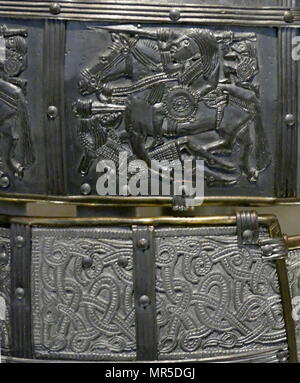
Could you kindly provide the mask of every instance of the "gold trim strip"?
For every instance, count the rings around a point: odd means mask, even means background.
[[[300,249],[300,235],[296,235],[298,236],[286,236],[285,238],[287,245],[287,246],[289,250],[293,250]]]
[[[130,226],[135,225],[150,225],[154,226],[165,225],[180,225],[184,226],[201,225],[236,225],[238,219],[234,216],[214,216],[192,217],[171,217],[127,218],[105,217],[79,218],[51,218],[29,217],[18,217],[0,216],[0,224],[23,224],[31,226],[65,227],[76,226],[80,227],[84,226],[113,225],[117,226],[124,225]],[[276,260],[276,265],[280,289],[280,293],[282,298],[283,314],[286,327],[286,331],[289,350],[289,362],[293,363],[297,361],[297,351],[295,335],[295,328],[291,313],[292,309],[285,259]],[[282,237],[281,230],[276,216],[272,215],[261,215],[257,217],[260,226],[268,227],[271,238]],[[293,241],[293,237],[291,237],[291,242]]]
[[[99,207],[103,206],[108,207],[116,207],[117,204],[120,207],[154,206],[163,207],[172,207],[172,197],[162,197],[164,196],[151,197],[127,196],[129,197],[113,196],[54,196],[27,194],[1,193],[0,198],[0,203],[38,203],[61,204],[70,204],[80,206]],[[296,204],[300,206],[300,198],[278,198],[274,197],[248,196],[214,196],[212,197],[205,197],[203,201],[197,203],[197,197],[195,200],[195,207],[200,206],[229,206],[250,206],[259,207],[281,205],[287,206]]]
[[[25,217],[11,217],[3,216],[3,223],[26,224],[32,226],[45,226],[58,227],[81,226],[113,225],[131,226],[134,225],[150,225],[154,226],[165,225],[181,225],[185,226],[192,225],[236,225],[236,216],[213,216],[191,217],[174,217],[170,216],[166,217],[156,217],[140,218],[132,217],[128,218],[116,217],[102,217],[80,218],[67,217],[57,218]],[[277,222],[277,218],[273,215],[262,215],[258,217],[258,221],[261,226],[270,227]]]
[[[292,317],[292,307],[288,276],[287,272],[286,261],[285,259],[276,260],[276,266],[278,278],[281,297],[282,299],[283,315],[285,323],[289,352],[289,363],[298,363],[297,351],[296,334],[295,329],[295,325],[294,321]],[[269,226],[269,233],[272,238],[282,237],[281,229],[278,221],[275,216],[274,222]],[[286,236],[283,236],[285,240],[287,240]]]

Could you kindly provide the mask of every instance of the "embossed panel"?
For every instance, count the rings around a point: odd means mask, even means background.
[[[132,226],[111,227],[102,222],[95,226],[78,226],[70,220],[70,226],[53,228],[39,225],[42,221],[37,220],[32,227],[22,224],[28,234],[32,234],[32,249],[22,246],[24,242],[20,236],[12,235],[13,242],[22,252],[20,260],[31,259],[31,302],[27,299],[26,313],[30,312],[32,324],[29,328],[30,337],[22,343],[24,348],[33,345],[33,352],[28,358],[60,360],[172,360],[280,362],[294,359],[293,349],[294,336],[288,326],[290,297],[281,290],[285,271],[281,260],[286,254],[286,245],[282,238],[270,238],[267,229],[260,229],[257,244],[238,244],[237,226],[178,226],[170,225],[158,226],[139,220]],[[14,296],[21,305],[27,289],[18,287]],[[14,332],[13,339],[15,343],[23,341],[20,333]],[[21,328],[28,318],[18,318]],[[13,253],[13,260],[17,263],[17,253]],[[16,234],[17,224],[13,227]],[[281,283],[279,287],[278,273]]]
[[[296,336],[298,355],[298,359],[300,356],[300,250],[293,250],[289,252],[289,256],[287,261],[287,265],[291,294],[293,310],[292,315],[295,325]]]
[[[188,359],[229,357],[238,359],[248,354],[248,360],[278,361],[277,356],[280,351],[284,353],[287,347],[286,335],[277,275],[274,262],[262,260],[262,251],[258,245],[238,247],[235,228],[186,229],[160,230],[156,240],[157,252],[156,260],[157,270],[157,316],[159,336],[159,359]],[[267,232],[261,232],[260,239],[268,237]]]
[[[24,203],[24,198],[70,200],[84,203],[97,196],[107,195],[97,180],[107,172],[105,165],[112,169],[108,176],[112,181],[108,196],[144,196],[150,204],[162,203],[156,196],[172,197],[181,182],[174,183],[169,191],[150,187],[149,167],[155,161],[170,161],[161,165],[166,173],[159,179],[169,181],[168,175],[175,163],[183,166],[186,159],[192,160],[193,174],[197,171],[196,159],[204,161],[205,202],[229,196],[234,201],[242,199],[270,203],[275,198],[299,198],[298,123],[299,63],[296,44],[299,33],[300,15],[298,0],[206,1],[191,0],[184,2],[134,0],[127,3],[107,0],[99,2],[63,0],[59,3],[3,0],[0,7],[0,196],[5,200],[12,198],[11,193],[17,194],[16,202]],[[185,208],[184,201],[166,198],[164,203]],[[120,183],[115,178],[120,169],[125,170],[126,164],[129,170]],[[135,204],[144,203],[145,199],[133,199]],[[18,216],[25,213],[17,207]],[[100,159],[106,162],[97,168]]]
[[[1,135],[0,152],[0,192],[36,193],[45,194],[45,158],[43,128],[43,72],[43,21],[16,20],[0,18],[0,131]]]
[[[0,228],[0,354],[5,355],[9,355],[11,351],[11,335],[10,318],[10,285],[11,281],[10,276],[10,238],[8,229]]]
[[[70,229],[33,229],[32,280],[32,302],[34,342],[34,353],[37,358],[43,358],[91,360],[135,360],[136,352],[135,319],[133,290],[132,263],[132,242],[126,229]]]
[[[71,194],[90,194],[90,189],[80,189],[81,184],[90,183],[92,194],[96,194],[96,180],[102,174],[97,172],[96,165],[99,160],[113,160],[117,166],[120,154],[125,152],[128,160],[140,159],[150,165],[152,160],[182,161],[187,158],[203,160],[205,165],[205,195],[274,195],[275,140],[277,85],[277,42],[275,29],[227,28],[218,27],[204,28],[193,26],[179,28],[174,26],[100,25],[93,23],[71,23],[67,27],[66,84],[67,116],[69,127],[66,141],[74,143],[67,153],[68,161],[74,165],[68,168],[70,190]],[[135,169],[129,169],[129,179],[136,173]]]

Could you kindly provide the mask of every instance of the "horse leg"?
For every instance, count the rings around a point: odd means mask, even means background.
[[[246,175],[249,181],[254,183],[257,182],[258,176],[259,176],[259,172],[256,165],[255,144],[251,135],[251,126],[254,122],[253,119],[250,119],[242,133],[237,137],[237,141],[240,146],[242,151],[240,167],[241,169]]]
[[[221,152],[223,155],[225,152],[230,153],[231,153],[232,149],[232,145],[228,142],[228,140],[222,138],[210,143],[203,145],[203,149],[212,153],[217,153]]]
[[[126,131],[128,135],[132,151],[133,154],[139,159],[144,160],[150,167],[151,162],[144,144],[146,137],[146,130],[147,130],[143,124],[139,122],[133,121],[130,108],[128,108],[125,113],[125,123]]]
[[[150,150],[159,145],[163,143],[162,132],[162,128],[165,117],[165,115],[163,111],[163,107],[162,103],[158,103],[153,106],[152,118],[153,126],[153,141],[148,150]]]
[[[232,163],[225,160],[221,158],[219,158],[215,156],[208,151],[206,150],[204,146],[193,143],[193,140],[187,137],[182,138],[178,139],[177,143],[181,148],[185,147],[194,157],[197,160],[201,159],[205,161],[208,167],[217,168],[219,168],[223,170],[231,172],[236,170],[235,166]]]
[[[24,167],[15,157],[15,151],[17,147],[20,140],[20,137],[17,131],[16,126],[16,122],[15,120],[11,128],[11,138],[9,143],[8,156],[8,164],[14,173],[15,178],[23,178],[24,172]]]

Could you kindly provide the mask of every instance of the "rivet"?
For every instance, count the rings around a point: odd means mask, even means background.
[[[25,242],[25,240],[23,236],[19,235],[15,237],[15,245],[20,248],[22,248],[24,246]]]
[[[263,250],[264,255],[269,256],[273,254],[273,247],[270,245],[266,245],[262,247],[262,252]]]
[[[121,256],[119,257],[117,262],[119,266],[125,268],[128,264],[128,258],[125,256]]]
[[[8,254],[3,250],[0,254],[0,264],[2,264],[6,265],[8,262]]]
[[[48,107],[47,114],[50,119],[54,119],[56,118],[58,114],[58,110],[57,107],[56,107],[52,105]]]
[[[149,247],[149,241],[145,238],[141,238],[140,240],[139,238],[137,245],[140,249],[145,250]]]
[[[285,117],[285,123],[290,126],[296,125],[295,124],[296,120],[294,115],[292,114],[287,114]]]
[[[15,295],[18,300],[22,300],[24,298],[25,292],[23,288],[20,287],[16,289],[15,294]]]
[[[288,362],[289,355],[288,351],[284,350],[277,352],[277,358],[280,363],[284,363]]]
[[[146,295],[144,295],[140,297],[139,302],[140,306],[144,307],[142,308],[147,308],[150,304],[150,298]]]
[[[173,21],[178,21],[180,19],[181,15],[180,10],[175,8],[173,9],[171,9],[169,15],[170,19]]]
[[[0,187],[2,188],[6,188],[10,185],[10,181],[8,176],[4,173],[3,172],[0,176]]]
[[[252,231],[248,229],[249,230],[245,230],[242,235],[243,239],[243,240],[247,241],[247,242],[252,240],[253,236],[253,235]]]
[[[285,11],[284,14],[284,21],[288,23],[292,23],[294,21],[294,17],[292,11],[288,10],[289,11]]]
[[[50,8],[50,13],[54,14],[55,15],[59,14],[61,12],[61,8],[59,3],[53,3],[52,5],[51,3],[49,10]]]
[[[90,268],[92,266],[93,262],[91,257],[89,256],[83,256],[82,263],[82,267],[85,269]]]
[[[89,195],[91,192],[91,185],[87,183],[85,183],[81,185],[80,190],[81,194],[85,195]]]

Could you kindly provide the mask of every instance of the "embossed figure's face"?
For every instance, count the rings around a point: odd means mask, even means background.
[[[182,35],[182,36],[172,41],[170,49],[171,57],[174,62],[183,63],[187,60],[190,59],[199,53],[199,50],[195,42],[187,36],[186,35]]]

